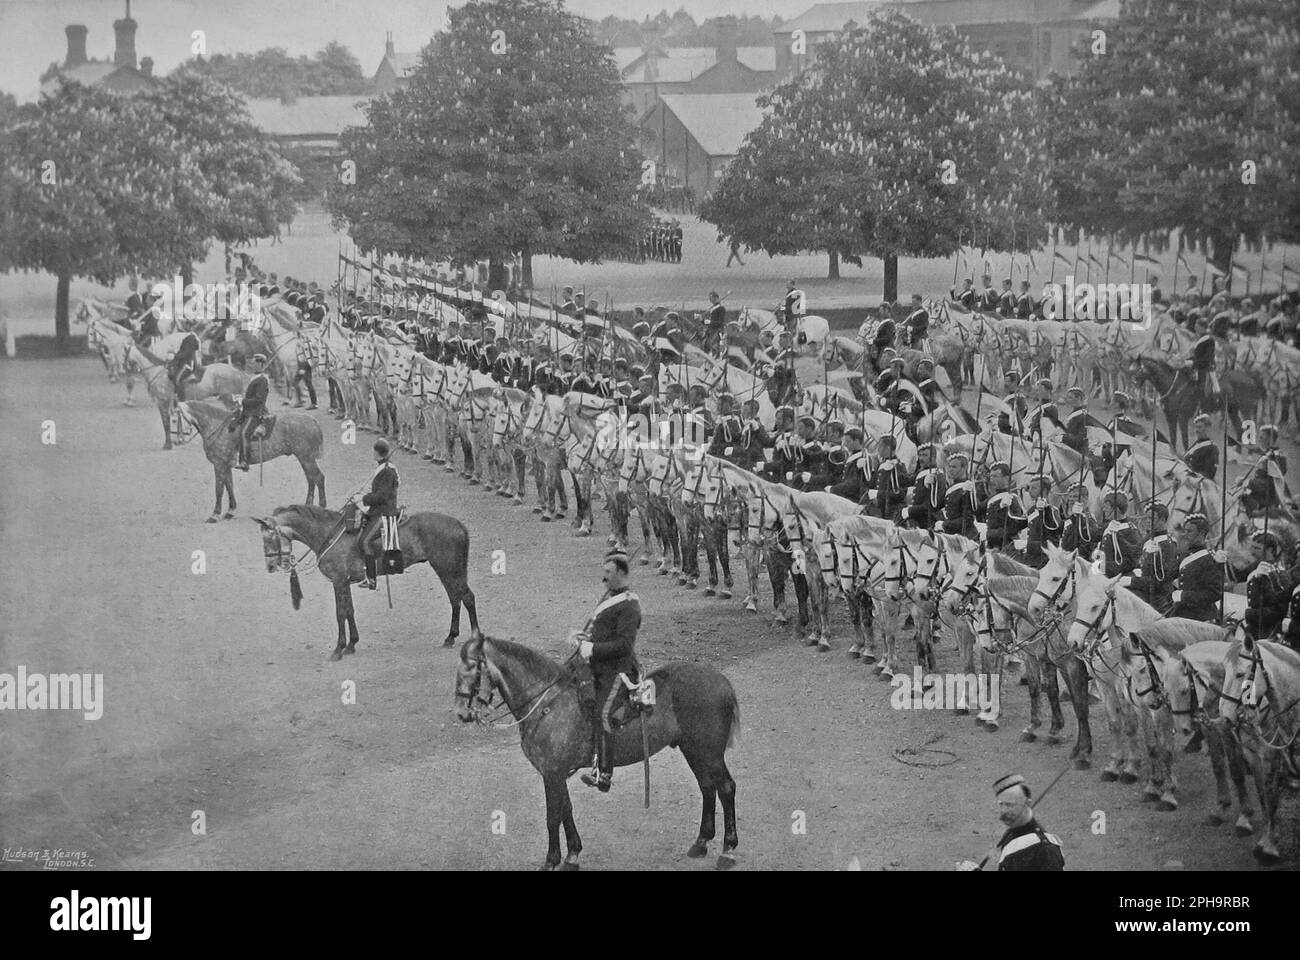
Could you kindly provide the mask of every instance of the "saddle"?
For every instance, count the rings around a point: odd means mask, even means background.
[[[609,715],[609,732],[613,732],[644,716],[652,716],[655,704],[655,685],[653,680],[644,679],[639,683],[632,682],[625,673],[620,673],[616,683],[615,701]],[[585,716],[594,723],[599,721],[599,706],[597,702],[595,679],[588,663],[576,657],[571,668],[573,685],[576,687],[580,706]]]
[[[277,414],[263,413],[246,422],[245,434],[250,441],[264,440],[272,434],[277,420]]]

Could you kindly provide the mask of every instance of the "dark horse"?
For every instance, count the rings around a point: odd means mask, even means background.
[[[1253,418],[1262,396],[1262,387],[1245,370],[1228,370],[1219,375],[1222,395],[1205,394],[1200,390],[1195,372],[1189,367],[1176,369],[1165,359],[1144,352],[1133,357],[1130,368],[1137,387],[1149,382],[1158,393],[1167,421],[1171,446],[1178,443],[1180,434],[1183,449],[1188,446],[1188,424],[1198,412],[1216,412],[1222,409],[1231,422],[1237,437],[1241,434],[1243,412]]]
[[[543,778],[547,809],[548,851],[543,869],[555,869],[561,863],[559,829],[563,823],[568,852],[563,869],[577,869],[582,845],[574,821],[567,779],[591,762],[591,719],[579,699],[577,672],[522,643],[472,636],[461,648],[455,691],[457,717],[463,722],[474,721],[498,691],[520,728],[522,751]],[[645,722],[650,756],[666,747],[679,748],[699,783],[703,802],[699,835],[687,852],[691,858],[703,858],[715,833],[715,800],[721,796],[724,818],[723,852],[716,863],[718,870],[733,867],[736,846],[735,783],[725,763],[725,753],[739,731],[739,705],[729,680],[708,665],[679,661],[666,664],[647,674],[656,686],[656,705]],[[611,746],[615,766],[623,766],[644,760],[639,719],[614,733]]]
[[[353,654],[359,638],[351,593],[351,583],[365,580],[363,560],[356,548],[356,535],[346,514],[307,504],[277,508],[269,518],[252,518],[262,527],[263,547],[269,573],[293,568],[292,541],[304,543],[316,557],[318,569],[334,586],[338,638],[330,660],[339,661],[344,654]],[[481,638],[474,595],[468,584],[469,535],[463,523],[451,517],[433,512],[410,513],[398,526],[404,569],[422,561],[430,564],[446,591],[452,610],[451,628],[442,646],[453,647],[459,632],[461,604],[468,611],[472,637]],[[301,596],[296,572],[291,573],[291,597],[297,610]],[[345,625],[351,636],[345,647]]]

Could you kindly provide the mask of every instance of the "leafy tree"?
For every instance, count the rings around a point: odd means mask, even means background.
[[[71,83],[34,103],[20,106],[0,133],[0,270],[43,270],[56,275],[56,342],[61,351],[69,347],[69,292],[72,278],[80,275],[108,285],[130,272],[158,276],[172,273],[176,265],[202,255],[202,247],[184,221],[186,207],[211,189],[195,164],[174,142],[174,133],[153,103]]]
[[[295,192],[301,181],[290,163],[279,154],[273,144],[252,122],[243,99],[232,89],[189,68],[174,71],[157,89],[146,95],[171,127],[178,145],[192,157],[210,190],[182,198],[184,221],[193,236],[194,244],[205,251],[212,239],[229,247],[278,234],[280,224],[289,222],[296,211]],[[185,283],[190,282],[191,264],[188,260],[179,265]]]
[[[525,283],[531,286],[531,254],[542,252],[587,263],[625,245],[644,228],[649,213],[634,195],[642,170],[633,127],[620,102],[617,72],[606,48],[591,39],[584,21],[566,12],[558,0],[488,0],[449,11],[450,29],[433,36],[407,86],[369,104],[368,126],[348,128],[341,137],[341,154],[356,163],[356,184],[332,183],[328,203],[336,225],[347,227],[358,246],[426,259],[492,260],[492,285],[502,283],[503,262],[522,252]]]
[[[360,64],[348,48],[334,41],[313,56],[292,57],[282,48],[267,48],[254,53],[220,54],[208,58],[198,57],[177,68],[197,73],[222,83],[251,98],[291,97],[331,95],[361,95],[369,91],[369,79],[362,74]]]
[[[1046,174],[1032,85],[990,54],[975,54],[957,33],[924,26],[899,13],[888,10],[821,42],[812,66],[758,101],[768,111],[760,127],[751,133],[700,214],[718,226],[720,236],[775,255],[820,250],[830,254],[830,276],[838,276],[838,259],[872,255],[885,260],[885,298],[898,299],[897,257],[948,257],[967,244],[1002,250],[1034,250],[1046,237]]]
[[[1257,247],[1266,237],[1293,242],[1300,238],[1300,28],[1300,6],[1258,0],[1122,0],[1119,20],[1105,25],[1104,51],[1089,37],[1078,52],[1082,69],[1072,77],[1055,79],[1046,108],[1059,222],[1097,234],[1109,234],[1129,242],[1145,234],[1158,247],[1166,247],[1173,230],[1189,245],[1200,248],[1225,274],[1239,235]],[[1255,163],[1255,184],[1243,183],[1245,161]]]

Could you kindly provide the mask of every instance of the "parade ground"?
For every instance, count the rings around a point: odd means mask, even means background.
[[[448,623],[447,599],[425,565],[392,580],[392,610],[384,592],[355,591],[361,640],[355,656],[327,663],[336,632],[330,589],[317,573],[304,576],[302,610],[292,610],[285,578],[265,572],[258,529],[248,518],[303,499],[305,484],[296,463],[281,459],[236,477],[237,519],[208,525],[212,477],[197,442],[164,453],[156,408],[122,406],[124,393],[89,355],[65,360],[0,361],[0,515],[6,549],[0,557],[0,664],[103,675],[103,715],[10,713],[0,731],[3,846],[84,851],[101,868],[277,869],[523,868],[540,864],[545,852],[544,792],[512,729],[458,724],[452,709],[456,652],[439,647]],[[1066,746],[1017,742],[1028,713],[1026,688],[1007,683],[1002,729],[994,734],[953,713],[890,709],[890,688],[846,653],[851,638],[843,604],[834,606],[835,649],[820,654],[771,622],[770,593],[755,615],[634,566],[632,583],[645,614],[637,649],[645,666],[681,658],[712,663],[730,678],[741,702],[741,736],[727,759],[738,785],[739,869],[951,869],[956,860],[981,856],[1002,832],[990,785],[1011,770],[1041,789],[1065,767],[1075,725],[1067,704]],[[600,592],[601,543],[575,538],[568,522],[550,524],[407,453],[396,454],[403,501],[413,509],[447,512],[464,522],[471,534],[470,579],[485,632],[566,656],[565,634],[583,623]],[[1100,707],[1094,707],[1095,769],[1068,772],[1037,809],[1042,824],[1062,839],[1069,869],[1256,869],[1251,841],[1203,822],[1214,801],[1214,782],[1205,755],[1176,757],[1182,809],[1165,813],[1139,801],[1139,786],[1099,781],[1109,739]],[[652,759],[652,808],[643,810],[640,767],[620,768],[609,796],[571,782],[586,869],[706,869],[713,863],[684,857],[699,822],[699,792],[683,758],[670,749]],[[337,507],[370,476],[368,433],[344,446],[337,422],[321,409],[329,503]],[[940,670],[956,669],[954,647],[939,645]],[[1283,856],[1295,857],[1289,831],[1278,831]],[[774,270],[762,281],[775,289],[787,271]],[[257,255],[275,269],[273,246]]]

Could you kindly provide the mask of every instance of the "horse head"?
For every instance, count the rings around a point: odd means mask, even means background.
[[[1067,638],[1070,645],[1077,650],[1085,650],[1101,641],[1102,636],[1117,628],[1116,603],[1116,591],[1120,578],[1100,578],[1094,577],[1087,582],[1078,596],[1076,613]]]
[[[1075,598],[1076,589],[1075,578],[1077,551],[1067,551],[1047,541],[1044,546],[1049,559],[1039,574],[1038,583],[1027,607],[1029,615],[1038,620],[1051,606],[1059,612],[1069,605]]]
[[[484,636],[475,633],[463,644],[459,653],[459,663],[456,675],[454,699],[457,719],[464,723],[475,721],[491,704],[497,680],[486,656]]]

